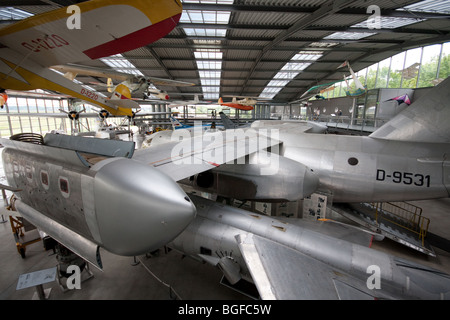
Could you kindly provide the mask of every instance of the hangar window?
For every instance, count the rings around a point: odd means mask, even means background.
[[[69,183],[67,178],[61,177],[59,179],[59,184],[60,190],[63,196],[67,198],[69,195],[69,191],[70,191],[69,187]]]
[[[33,178],[32,171],[32,169],[30,165],[26,165],[25,170],[25,172],[27,180],[31,182]]]
[[[43,170],[42,170],[40,175],[41,181],[42,184],[45,189],[48,189],[49,187],[49,183],[48,172]]]
[[[18,177],[19,175],[19,166],[17,162],[18,161],[13,161],[13,171],[15,176]]]

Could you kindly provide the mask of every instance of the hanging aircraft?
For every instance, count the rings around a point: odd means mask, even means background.
[[[345,62],[341,64],[337,69],[347,66],[351,76],[353,80],[353,83],[355,87],[356,88],[352,89],[345,75],[343,77],[344,81],[345,81],[347,86],[347,90],[345,90],[346,95],[352,97],[360,96],[365,94],[367,91],[367,86],[363,86],[357,77],[350,65],[349,61],[345,61]]]
[[[257,289],[256,299],[271,300],[279,299],[286,300],[314,299],[321,300],[339,299],[347,300],[406,299],[450,299],[450,275],[440,271],[370,248],[374,235],[351,226],[343,226],[330,221],[315,222],[292,218],[281,220],[276,217],[262,215],[208,200],[194,195],[189,195],[197,209],[196,218],[181,234],[167,245],[172,248],[193,259],[215,266],[223,272],[224,278],[221,282],[242,292],[246,282],[253,283]]]
[[[232,102],[230,102],[224,103],[222,97],[219,98],[218,103],[219,105],[233,108],[246,111],[254,110],[254,106],[259,98],[255,97],[231,96],[233,97]],[[241,100],[237,100],[237,98],[245,98]]]
[[[173,108],[182,106],[193,105],[204,104],[208,104],[211,102],[209,101],[200,101],[198,96],[199,96],[198,94],[194,94],[194,100],[189,100],[185,101],[181,100],[172,100],[168,105],[168,107]],[[182,94],[181,95],[185,95],[186,94]],[[180,94],[179,92],[178,95],[180,95]]]
[[[99,0],[97,1],[86,1],[76,5],[80,8],[79,20],[82,26],[78,29],[69,29],[67,22],[71,15],[67,12],[67,8],[62,8],[49,12],[31,17],[4,27],[0,29],[0,89],[7,89],[22,90],[45,89],[66,94],[73,97],[82,99],[107,110],[114,116],[124,116],[133,115],[129,105],[137,106],[129,102],[125,103],[119,99],[108,99],[96,92],[86,88],[62,76],[49,68],[59,65],[97,59],[135,49],[156,41],[167,34],[177,25],[182,13],[182,6],[180,0],[168,1],[160,0],[140,1],[136,0],[124,1]],[[127,29],[119,23],[123,16],[133,17],[127,21]]]
[[[302,102],[308,100],[312,97],[324,92],[329,91],[334,89],[335,88],[331,86],[335,84],[343,81],[345,80],[338,80],[331,82],[317,85],[310,88],[306,91],[304,92],[300,98],[300,99],[290,102],[290,104],[292,104]],[[325,89],[321,88],[325,87]]]
[[[70,64],[64,65],[52,66],[52,69],[54,69],[64,73],[65,77],[73,80],[78,75],[86,75],[96,77],[102,77],[107,78],[107,84],[95,83],[94,84],[106,87],[109,92],[113,92],[119,86],[123,85],[130,89],[131,93],[136,96],[143,97],[144,100],[151,99],[150,94],[162,100],[170,100],[168,93],[153,86],[159,85],[164,86],[173,86],[182,87],[196,85],[192,83],[168,79],[130,74],[112,70],[88,66]],[[112,79],[121,81],[120,85],[114,85]]]

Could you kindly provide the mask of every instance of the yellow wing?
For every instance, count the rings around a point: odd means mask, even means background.
[[[80,10],[78,16],[65,8],[59,9],[23,20],[0,30],[0,44],[13,50],[46,67],[58,64],[72,63],[94,59],[121,53],[141,47],[157,40],[169,33],[177,25],[182,12],[182,6],[179,0],[168,1],[164,0],[99,0],[83,2],[77,5]],[[71,23],[73,19],[78,19],[80,29],[69,29],[77,25]]]

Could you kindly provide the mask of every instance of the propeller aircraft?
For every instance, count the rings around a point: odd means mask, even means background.
[[[126,105],[118,99],[107,99],[97,92],[86,88],[53,71],[50,67],[97,59],[129,51],[143,46],[153,42],[168,34],[177,24],[182,14],[182,6],[179,0],[172,1],[156,0],[147,1],[99,0],[79,3],[81,25],[80,29],[69,29],[66,24],[70,16],[66,8],[62,8],[28,18],[4,27],[0,29],[0,90],[26,90],[43,89],[57,92],[81,99],[105,109],[115,116],[128,116],[133,114],[130,105]],[[116,22],[121,20],[124,15],[134,17],[128,21],[126,30]]]

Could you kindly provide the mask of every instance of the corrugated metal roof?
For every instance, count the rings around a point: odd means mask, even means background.
[[[181,24],[172,30],[169,35],[147,46],[123,54],[138,68],[143,69],[143,74],[194,82],[200,85],[198,65],[195,58],[195,52],[199,49],[212,48],[220,50],[223,54],[220,72],[222,91],[237,95],[241,95],[247,92],[258,93],[263,91],[264,87],[299,50],[323,50],[324,54],[319,60],[303,70],[279,92],[275,99],[287,101],[294,100],[303,92],[296,93],[294,88],[303,88],[316,83],[342,77],[333,67],[341,61],[349,60],[356,71],[391,54],[396,53],[412,45],[419,46],[435,43],[440,36],[445,41],[450,40],[450,1],[424,0],[378,0],[373,3],[367,0],[349,1],[350,5],[335,13],[320,11],[321,7],[328,0],[235,0],[233,5],[221,5],[209,0],[205,5],[197,2],[196,6],[211,11],[221,8],[230,11],[229,23],[220,25],[210,24]],[[377,5],[382,11],[386,10],[390,17],[383,17],[382,30],[368,30],[364,23],[371,13],[367,13],[368,5]],[[21,9],[36,14],[49,11],[60,7],[47,5],[16,6]],[[405,12],[414,11],[413,18],[425,20],[416,22],[405,18]],[[197,92],[203,89],[199,87],[182,88],[182,92]],[[105,65],[101,62],[88,61],[88,65]],[[420,12],[433,12],[433,15],[420,14]],[[194,4],[185,3],[183,7],[188,8]],[[187,33],[186,27],[196,31]],[[205,62],[204,66],[214,66]],[[317,18],[310,22],[312,16]],[[448,14],[443,16],[438,13]]]

